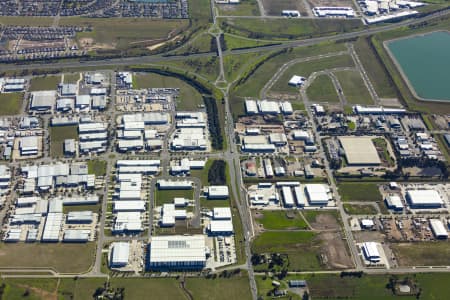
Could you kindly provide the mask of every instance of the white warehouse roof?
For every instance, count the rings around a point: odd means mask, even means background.
[[[115,266],[125,266],[128,264],[129,256],[130,244],[127,242],[116,242],[112,245],[110,265]]]
[[[431,228],[436,238],[442,239],[443,238],[448,238],[448,233],[441,220],[437,219],[431,219],[429,220]]]
[[[435,190],[408,190],[406,193],[406,197],[409,202],[412,206],[419,206],[430,207],[430,206],[434,207],[439,206],[439,207],[443,205],[443,201],[441,197],[437,191]]]
[[[230,195],[229,194],[228,186],[224,185],[220,186],[219,185],[215,186],[209,186],[208,189],[208,198],[226,198]]]
[[[170,236],[157,236],[153,237],[150,246],[150,264],[161,263],[192,262],[206,262],[205,237],[201,235],[184,236],[178,235],[172,235]]]
[[[222,219],[223,220],[227,220],[227,219],[231,220],[232,215],[231,213],[231,209],[228,207],[216,207],[214,208],[213,209],[213,218],[218,220]]]
[[[329,190],[326,185],[322,184],[306,184],[305,187],[305,193],[307,196],[310,203],[311,204],[326,204],[330,199],[328,195]]]

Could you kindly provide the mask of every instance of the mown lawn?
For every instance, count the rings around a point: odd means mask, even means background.
[[[349,214],[356,215],[370,215],[377,214],[377,210],[371,205],[357,204],[351,204],[345,203],[344,206],[345,211]]]

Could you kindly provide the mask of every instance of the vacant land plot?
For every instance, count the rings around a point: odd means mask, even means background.
[[[75,84],[80,78],[80,73],[66,73],[68,74],[64,74],[64,83],[70,83]]]
[[[155,190],[155,194],[156,206],[160,206],[167,203],[173,203],[173,199],[177,197],[181,197],[183,198],[192,200],[193,198],[193,190],[161,190],[157,189]]]
[[[171,53],[175,54],[180,55],[196,53],[202,53],[209,52],[211,51],[211,47],[212,39],[216,39],[211,35],[207,33],[202,33],[198,35],[197,35],[191,39],[184,45],[182,47],[178,48]]]
[[[346,182],[344,183],[340,183],[338,186],[339,193],[341,197],[342,201],[381,201],[382,197],[379,191],[377,183],[372,183],[354,182],[350,183]]]
[[[238,4],[216,4],[216,8],[220,9],[219,10],[219,15],[228,16],[259,16],[260,14],[257,1],[255,0],[243,0]]]
[[[305,210],[303,213],[304,216],[313,229],[318,230],[340,229],[340,221],[341,223],[340,217],[338,211],[334,210],[333,211],[327,210],[328,211],[323,210],[319,211],[320,210]]]
[[[229,278],[203,279],[205,278],[186,278],[186,289],[192,293],[193,299],[209,300],[210,299],[220,300],[239,299],[251,299],[251,294],[249,286],[249,280],[245,273],[243,274],[235,275]]]
[[[77,126],[50,126],[50,152],[51,156],[55,157],[59,157],[63,155],[64,139],[73,139],[78,140],[78,131]]]
[[[0,94],[0,116],[11,115],[15,115],[20,113],[23,102],[23,97],[24,97],[23,93],[3,93],[5,94]]]
[[[151,280],[143,278],[112,278],[110,281],[112,288],[124,288],[124,299],[144,299],[149,298],[150,294],[152,298],[159,299],[186,299],[186,296],[180,286],[180,283],[175,279],[170,278],[152,279]]]
[[[319,255],[321,245],[320,238],[317,238],[316,233],[304,231],[300,232],[293,232],[289,231],[279,232],[272,231],[268,232],[264,232],[256,238],[254,240],[252,246],[252,252],[260,254],[280,253],[288,256],[289,263],[288,268],[290,270],[317,270],[323,268]]]
[[[353,104],[373,104],[373,101],[369,93],[359,72],[355,70],[350,70],[348,71],[344,71],[336,72],[335,75],[337,76],[338,80],[342,87],[343,93],[348,103]]]
[[[146,88],[180,88],[180,94],[176,101],[177,109],[182,110],[196,110],[200,107],[198,106],[203,104],[203,100],[201,95],[195,88],[183,81],[175,77],[165,76],[153,73],[141,73],[135,75],[133,84],[135,88],[139,89]]]
[[[96,289],[104,287],[106,280],[103,278],[82,278],[72,279],[68,278],[66,279],[60,279],[58,290],[58,299],[71,300],[76,300],[93,299]]]
[[[188,20],[156,20],[145,18],[118,18],[114,19],[102,18],[92,18],[74,17],[72,18],[61,18],[60,25],[73,25],[84,26],[92,28],[92,32],[83,32],[77,35],[77,39],[82,45],[89,39],[91,39],[88,48],[95,49],[115,49],[126,49],[141,44],[146,45],[159,42],[169,37],[169,33],[179,31],[188,26]]]
[[[351,19],[347,20],[341,19],[304,19],[300,18],[290,19],[266,19],[262,18],[258,19],[236,19],[230,18],[220,24],[224,32],[232,33],[252,38],[283,40],[309,38],[316,36],[330,35],[332,34],[351,31],[361,29],[363,25],[359,19]]]
[[[263,225],[264,229],[270,230],[272,229],[276,230],[283,229],[309,229],[303,217],[299,212],[295,211],[270,211],[264,210],[266,211],[256,211],[256,221],[262,225]]]
[[[0,283],[6,285],[2,289],[2,299],[56,299],[57,295],[57,279],[39,279],[35,278],[31,279],[12,278],[10,279],[3,279]]]
[[[298,88],[294,87],[288,85],[288,82],[292,76],[297,75],[302,76],[307,78],[314,72],[336,68],[345,67],[350,67],[354,66],[351,56],[347,55],[341,55],[305,62],[298,63],[293,65],[286,70],[283,74],[276,82],[270,90],[274,92],[285,93],[298,93]]]
[[[0,246],[0,266],[10,268],[52,268],[58,272],[65,273],[78,273],[87,271],[92,263],[94,257],[95,245],[94,241],[84,244],[67,244],[63,243],[53,244],[44,243],[28,244],[23,243],[11,244],[6,244],[2,243]]]
[[[335,103],[340,102],[335,88],[332,82],[330,77],[327,75],[320,75],[315,78],[313,82],[309,85],[306,91],[309,98],[312,102],[322,102]]]
[[[35,91],[52,90],[56,90],[61,82],[61,77],[59,76],[46,76],[42,77],[34,77],[31,79],[29,91]]]
[[[6,16],[1,16],[0,19],[0,24],[6,25],[19,26],[25,25],[28,26],[51,26],[53,22],[54,18],[50,17],[36,17],[22,16],[18,17]]]
[[[448,242],[419,242],[415,243],[394,243],[390,245],[400,266],[437,266],[450,265],[450,248]]]
[[[345,211],[349,214],[358,215],[371,215],[376,214],[379,212],[377,210],[374,206],[366,204],[351,204],[345,203],[344,206]]]
[[[372,47],[370,47],[370,39],[363,37],[357,40],[355,44],[355,49],[366,72],[377,93],[380,97],[387,98],[393,98],[397,96],[394,83],[389,79],[388,75],[382,65],[382,63],[377,57],[374,52]]]
[[[262,0],[264,9],[267,15],[277,16],[281,16],[282,11],[285,10],[297,10],[300,12],[301,16],[306,16],[308,12],[303,1],[295,0]]]
[[[94,174],[97,176],[104,176],[106,175],[107,163],[106,161],[97,159],[93,159],[95,160],[91,160],[87,161],[88,167],[88,173],[90,174]]]
[[[302,57],[308,57],[333,52],[345,50],[345,44],[326,43],[319,45],[297,48],[291,50],[278,52],[274,57],[267,59],[266,56],[261,56],[251,64],[245,72],[246,74],[250,74],[237,82],[236,86],[232,88],[230,97],[232,112],[235,117],[244,114],[244,101],[245,97],[258,97],[261,90],[264,86],[281,67],[286,62]],[[286,81],[284,87],[289,88]],[[258,64],[255,62],[261,62]]]

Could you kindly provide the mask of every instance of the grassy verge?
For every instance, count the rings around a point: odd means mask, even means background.
[[[227,50],[240,49],[248,48],[252,48],[270,45],[276,44],[278,43],[265,41],[255,39],[245,38],[229,34],[225,34],[224,37]]]
[[[5,94],[0,94],[0,116],[11,115],[15,115],[20,113],[23,102],[24,94],[22,93],[3,93]]]

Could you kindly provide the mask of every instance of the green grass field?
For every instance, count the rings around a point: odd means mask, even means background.
[[[183,73],[186,71],[197,74],[204,77],[207,80],[214,82],[218,76],[220,71],[219,60],[215,55],[211,57],[189,58],[184,60],[170,61],[164,62],[164,64],[159,64],[162,66],[172,66],[179,69],[183,71]]]
[[[216,7],[219,11],[219,15],[222,16],[259,16],[260,14],[257,1],[255,0],[243,0],[237,5],[231,4],[217,4]]]
[[[406,243],[391,243],[390,245],[398,262],[400,266],[444,266],[450,265],[450,248],[448,242],[444,241],[437,242],[428,242]]]
[[[342,278],[337,275],[316,274],[316,275],[306,277],[311,295],[312,299],[341,299],[376,300],[381,299],[385,300],[404,299],[416,299],[416,296],[397,296],[393,295],[392,291],[386,288],[390,275],[365,275],[360,278],[354,277],[346,277]],[[422,292],[419,298],[428,300],[435,299],[446,299],[448,294],[450,293],[450,289],[446,283],[450,278],[448,273],[432,274],[400,275],[395,276],[399,279],[403,279],[409,276],[414,281],[415,281]]]
[[[73,139],[78,140],[78,130],[77,126],[50,126],[50,155],[53,157],[58,157],[63,156],[63,147],[65,139]]]
[[[181,55],[186,54],[201,53],[210,52],[211,50],[211,41],[213,37],[210,34],[203,32],[193,37],[187,42],[184,45],[172,52],[174,54]]]
[[[261,90],[264,86],[282,65],[287,62],[300,57],[308,57],[333,52],[345,50],[345,45],[332,43],[319,44],[319,45],[297,48],[283,52],[263,62],[260,66],[255,69],[255,62],[254,62],[248,66],[244,72],[251,73],[249,78],[240,82],[232,87],[230,98],[232,112],[234,117],[244,114],[244,101],[245,97],[258,97]]]
[[[278,253],[287,254],[289,262],[288,269],[291,270],[318,270],[322,268],[322,265],[319,259],[317,251],[320,247],[321,241],[315,238],[317,233],[305,231],[272,231],[268,232],[264,232],[254,239],[251,247],[253,253],[263,254],[264,253]],[[254,269],[265,268],[265,265],[258,265]]]
[[[192,200],[194,194],[193,190],[163,190],[155,189],[155,194],[156,204],[157,206],[161,206],[164,204],[169,203],[173,203],[173,199],[176,197],[181,197]]]
[[[271,91],[279,93],[298,93],[298,88],[294,87],[288,85],[288,82],[291,77],[295,75],[299,75],[307,78],[314,72],[330,69],[344,67],[350,67],[354,66],[351,56],[347,55],[340,55],[311,61],[298,63],[293,65],[286,70],[283,74],[275,83],[272,87]]]
[[[373,50],[369,45],[370,41],[367,38],[363,37],[358,39],[355,43],[355,49],[366,72],[377,93],[380,97],[387,98],[393,98],[397,96],[395,89],[394,83],[390,81],[383,67],[378,60]]]
[[[354,19],[349,20],[335,19],[323,19],[319,20],[313,19],[303,19],[299,18],[293,19],[235,19],[231,18],[221,22],[221,28],[226,32],[253,38],[280,40],[284,40],[308,38],[315,36],[322,36],[362,29],[363,25],[360,20]]]
[[[245,273],[240,275],[233,276],[230,278],[218,278],[214,279],[194,278],[186,278],[186,288],[192,293],[193,299],[207,300],[211,299],[218,300],[241,299],[251,299],[251,294],[249,284],[249,280]]]
[[[344,206],[345,211],[349,214],[354,215],[370,215],[377,214],[377,210],[371,205],[363,204],[351,204],[345,203]]]
[[[70,18],[60,18],[60,26],[73,25],[85,26],[93,28],[91,32],[82,32],[77,35],[77,39],[86,38],[93,38],[95,43],[101,46],[120,49],[124,49],[140,45],[146,45],[153,40],[166,39],[170,31],[179,31],[188,26],[188,20],[161,20],[146,18],[94,18],[72,17]]]
[[[13,115],[19,114],[23,103],[23,99],[24,95],[23,93],[2,93],[4,94],[0,94],[0,116]]]
[[[373,104],[373,101],[369,93],[359,72],[354,70],[350,71],[344,71],[336,72],[335,74],[338,80],[341,85],[343,92],[348,103],[353,104]]]
[[[80,73],[68,73],[64,74],[64,83],[69,83],[76,84],[77,82],[80,78]]]
[[[202,169],[191,170],[190,172],[190,176],[192,177],[196,177],[200,179],[202,186],[206,186],[209,184],[208,179],[208,174],[209,170],[213,163],[215,159],[208,159],[208,161],[206,163],[204,168]]]
[[[97,159],[93,159],[95,160],[91,160],[87,161],[88,167],[88,173],[90,174],[94,174],[97,176],[104,176],[106,175],[107,163],[106,161]]]
[[[224,56],[224,66],[225,76],[228,81],[231,82],[237,79],[239,76],[252,61],[257,59],[260,55],[260,53],[248,53],[246,54],[234,54]]]
[[[329,76],[327,75],[319,75],[309,86],[306,91],[308,96],[311,101],[317,102],[339,103],[339,99],[335,88]]]
[[[257,47],[274,44],[274,42],[258,40],[256,39],[245,38],[229,34],[224,34],[225,41],[227,49],[228,50],[236,49],[249,48]]]
[[[302,213],[304,217],[309,224],[314,227],[312,224],[319,222],[322,217],[324,217],[328,218],[334,225],[339,226],[342,222],[339,212],[336,210],[303,210]],[[329,226],[332,226],[333,224],[329,224]]]
[[[19,26],[23,25],[32,26],[51,26],[54,18],[50,17],[36,17],[22,16],[18,17],[8,16],[1,16],[0,19],[0,24],[6,25]]]
[[[298,212],[294,211],[269,211],[265,210],[260,213],[263,215],[261,218],[257,218],[255,221],[263,225],[264,229],[270,230],[293,229],[308,229],[308,226],[303,218]]]
[[[56,90],[61,82],[61,77],[59,76],[53,76],[49,76],[37,77],[33,77],[31,80],[30,84],[29,91],[35,91],[52,90]]]
[[[138,89],[147,88],[155,88],[159,87],[166,88],[180,88],[180,94],[176,101],[176,105],[178,110],[197,110],[199,106],[203,104],[203,100],[201,95],[195,88],[183,81],[175,77],[165,76],[153,73],[139,73],[134,76],[133,83],[134,88]]]
[[[179,281],[171,278],[153,279],[141,278],[137,279],[129,278],[112,278],[110,282],[112,288],[125,288],[124,294],[125,292],[124,299],[145,299],[149,297],[150,294],[152,298],[159,299],[186,299],[186,295],[180,287]]]
[[[95,244],[93,241],[85,244],[74,244],[60,243],[54,244],[44,243],[28,244],[24,243],[6,244],[4,243],[0,244],[0,264],[2,267],[17,268],[52,268],[61,273],[78,273],[87,271],[92,263],[94,258]]]
[[[377,183],[352,182],[345,182],[338,184],[338,190],[341,197],[342,201],[383,201],[380,192],[379,192]]]

